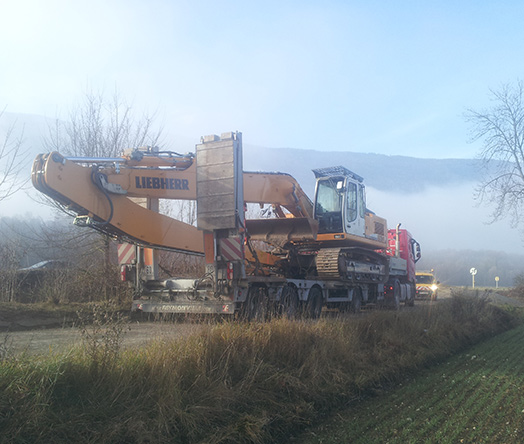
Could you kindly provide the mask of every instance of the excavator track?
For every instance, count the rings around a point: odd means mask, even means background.
[[[318,251],[316,258],[316,267],[318,277],[324,279],[339,279],[356,282],[362,282],[375,283],[387,281],[389,274],[389,270],[387,266],[387,258],[383,255],[370,250],[359,248],[323,248]]]
[[[316,263],[317,273],[320,278],[329,279],[339,279],[342,277],[341,274],[340,266],[339,266],[342,248],[324,248],[319,250],[316,257]]]

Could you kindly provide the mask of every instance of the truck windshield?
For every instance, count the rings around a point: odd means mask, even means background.
[[[430,275],[417,275],[416,278],[416,282],[422,284],[432,284],[434,281],[434,277]]]

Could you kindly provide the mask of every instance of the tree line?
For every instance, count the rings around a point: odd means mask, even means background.
[[[439,250],[437,251],[424,251],[423,257],[417,264],[417,270],[426,271],[433,269],[438,280],[444,285],[470,287],[472,286],[472,276],[469,271],[474,267],[477,271],[475,278],[475,286],[484,287],[496,287],[495,277],[499,278],[498,284],[501,288],[514,286],[520,277],[524,275],[524,256],[497,251],[459,250]]]

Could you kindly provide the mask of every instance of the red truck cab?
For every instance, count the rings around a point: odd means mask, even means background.
[[[420,245],[406,229],[388,229],[388,247],[386,251],[389,256],[397,256],[407,261],[407,280],[410,282],[415,282],[416,278],[415,263],[421,258]]]

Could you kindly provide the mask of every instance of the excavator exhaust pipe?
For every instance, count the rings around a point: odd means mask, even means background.
[[[396,257],[400,257],[400,229],[401,223],[398,223],[396,227],[395,244],[395,255]]]

